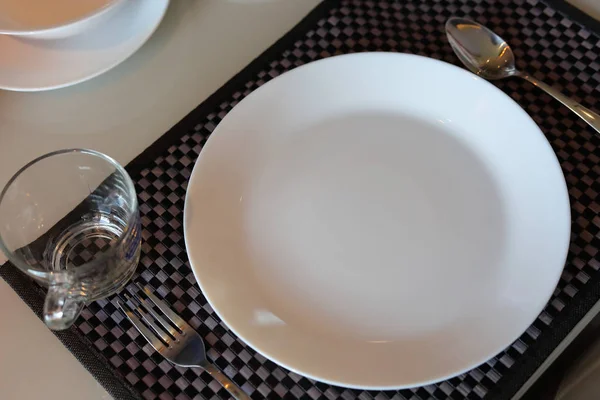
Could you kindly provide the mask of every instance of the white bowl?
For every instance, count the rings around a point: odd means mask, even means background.
[[[99,24],[111,17],[125,2],[125,0],[51,0],[0,0],[0,34],[19,36],[38,39],[60,39],[78,34]]]

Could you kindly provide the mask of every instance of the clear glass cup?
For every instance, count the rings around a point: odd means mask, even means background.
[[[0,248],[14,265],[31,277],[48,288],[44,306],[44,321],[48,327],[55,330],[68,328],[76,319],[85,303],[111,295],[122,288],[132,276],[139,261],[141,236],[138,206],[134,185],[124,168],[111,158],[96,151],[81,149],[68,149],[54,152],[37,158],[20,169],[9,181],[0,195]]]

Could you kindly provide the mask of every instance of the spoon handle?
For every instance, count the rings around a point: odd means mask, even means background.
[[[561,92],[539,80],[525,73],[521,73],[517,75],[528,81],[546,92],[571,110],[586,122],[600,134],[600,115],[590,110],[579,103],[562,94]]]

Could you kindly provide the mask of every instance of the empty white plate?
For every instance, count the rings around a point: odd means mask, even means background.
[[[121,63],[141,47],[149,38],[159,25],[169,4],[169,0],[128,0],[118,10],[116,14],[102,24],[75,36],[54,40],[35,40],[0,34],[0,89],[20,91],[36,91],[60,88],[78,83],[95,77]]]
[[[510,344],[534,321],[555,288],[567,256],[570,228],[570,210],[565,182],[558,161],[542,132],[518,105],[494,86],[464,70],[436,60],[404,54],[366,53],[331,58],[300,67],[262,86],[237,105],[217,127],[202,152],[190,180],[185,207],[185,238],[192,269],[208,301],[232,330],[256,350],[272,360],[303,375],[332,384],[360,388],[385,389],[416,386],[448,378],[480,364]]]

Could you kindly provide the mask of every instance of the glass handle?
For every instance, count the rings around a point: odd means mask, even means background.
[[[63,284],[58,284],[49,286],[47,295],[45,299],[44,308],[44,322],[51,330],[61,330],[69,328],[79,315],[85,303],[85,299],[81,297],[74,297],[70,295],[70,286]]]

